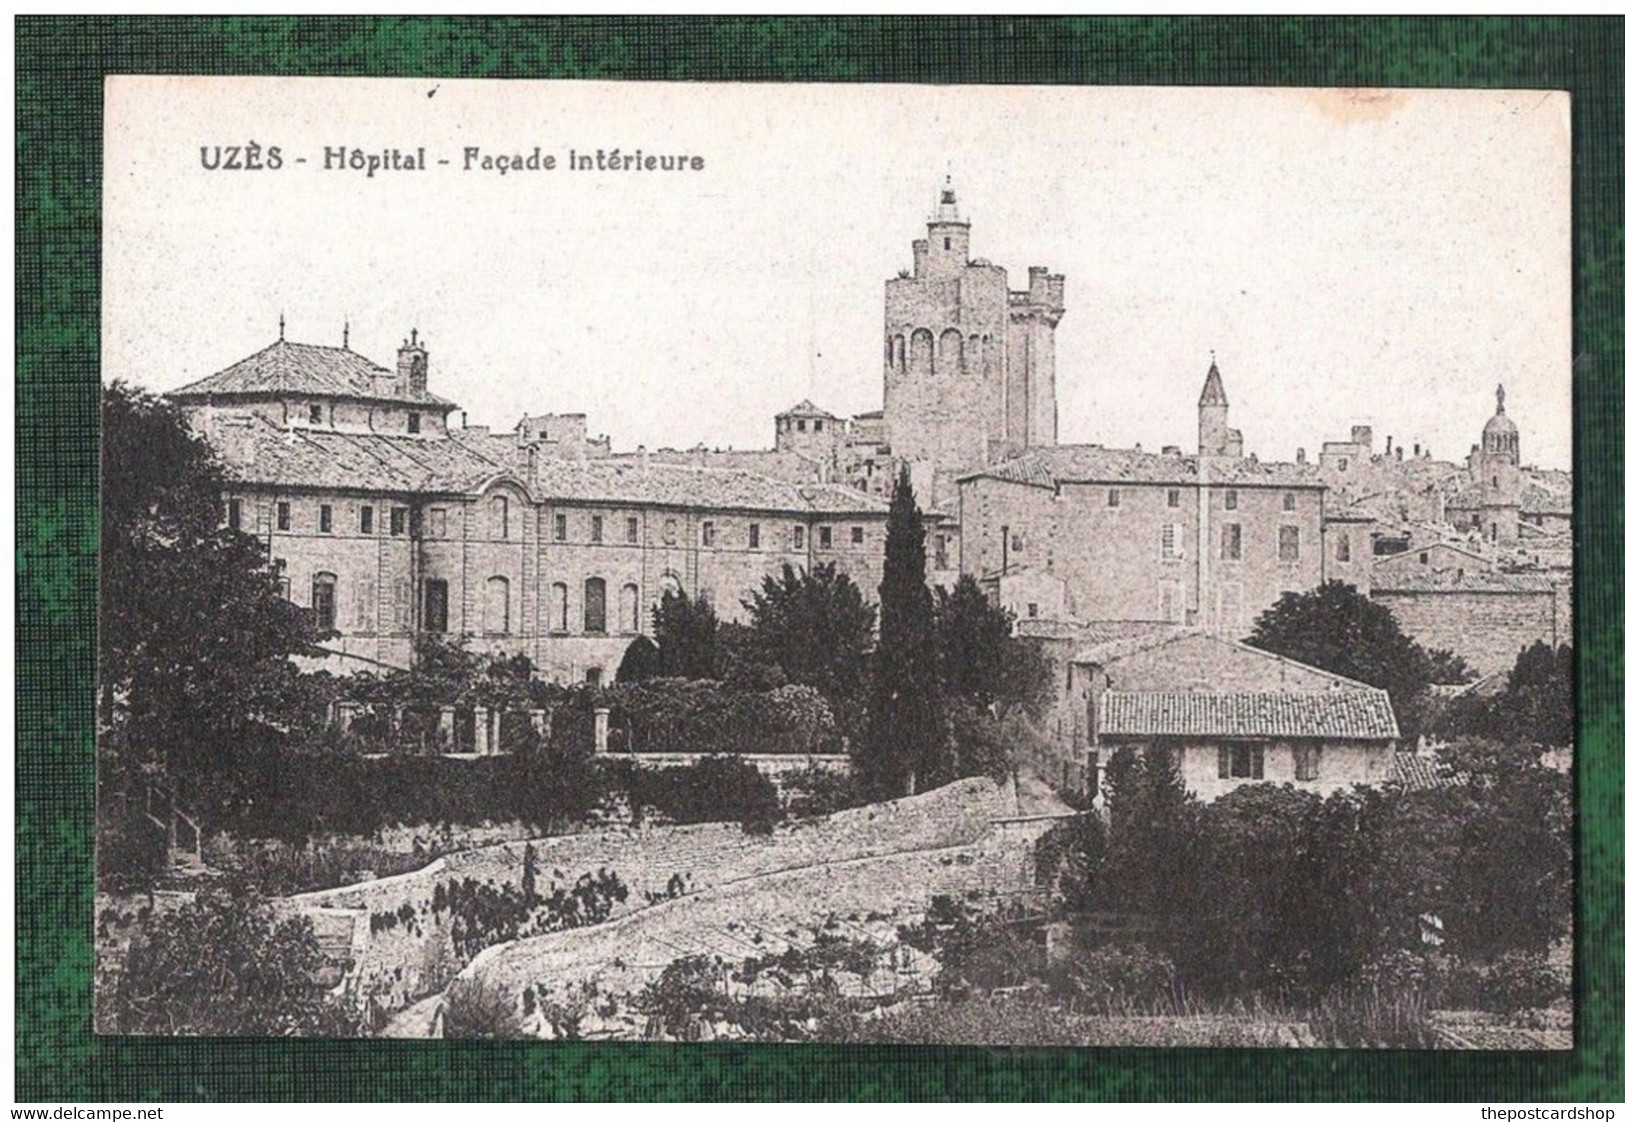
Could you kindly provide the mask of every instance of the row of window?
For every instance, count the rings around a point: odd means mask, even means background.
[[[1218,749],[1218,779],[1264,780],[1265,746],[1261,744],[1221,744]],[[1320,777],[1322,746],[1317,744],[1302,744],[1293,746],[1294,768],[1294,779],[1303,782],[1314,781]]]
[[[1228,489],[1223,492],[1223,509],[1234,510],[1238,509],[1238,492],[1234,489]],[[1106,504],[1108,508],[1117,508],[1121,506],[1121,488],[1108,488],[1106,494]],[[1296,493],[1290,491],[1282,493],[1282,511],[1294,511],[1298,510]],[[1177,488],[1169,488],[1166,492],[1166,503],[1168,507],[1176,509],[1181,506],[1181,490]]]
[[[480,626],[486,634],[511,634],[513,621],[510,581],[506,577],[495,575],[486,579]],[[607,584],[602,578],[589,578],[584,582],[579,631],[589,634],[608,634]],[[422,626],[426,632],[442,634],[449,629],[449,585],[446,580],[432,578],[424,580]],[[319,627],[332,630],[337,624],[338,579],[332,572],[319,572],[313,577],[311,603]],[[549,627],[553,633],[568,634],[573,630],[569,586],[559,581],[551,589]],[[633,582],[622,586],[619,601],[618,625],[621,633],[637,633],[641,623],[641,599],[639,587]]]
[[[1183,525],[1176,523],[1163,523],[1159,543],[1160,557],[1164,560],[1177,560],[1184,557]],[[1284,562],[1298,562],[1301,556],[1301,530],[1296,525],[1283,525],[1278,528],[1277,559]],[[1242,556],[1242,527],[1240,523],[1224,523],[1221,529],[1220,556],[1222,560],[1240,560]],[[1337,560],[1347,562],[1351,556],[1351,546],[1348,534],[1340,534],[1336,543]]]
[[[587,541],[594,543],[605,542],[605,518],[600,515],[590,515],[587,522]],[[570,519],[568,514],[560,512],[554,515],[554,541],[563,543],[570,541]],[[717,547],[720,535],[715,521],[707,520],[701,523],[701,546]],[[640,540],[640,525],[638,517],[630,516],[625,519],[622,539],[625,544],[638,544]],[[754,550],[762,548],[761,523],[748,523],[747,528],[747,547]],[[676,545],[680,528],[676,519],[667,519],[663,528],[664,545]],[[818,543],[820,548],[832,548],[834,527],[820,525]],[[792,528],[794,549],[800,550],[806,547],[806,526],[796,525]],[[862,545],[865,540],[865,526],[856,525],[849,527],[849,537],[852,545]]]
[[[321,403],[311,403],[308,408],[308,415],[309,423],[313,425],[319,425],[329,418],[336,420]],[[407,417],[407,433],[416,434],[421,433],[421,414],[417,412],[408,412]]]

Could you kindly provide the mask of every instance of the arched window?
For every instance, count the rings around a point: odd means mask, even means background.
[[[924,375],[930,375],[935,372],[934,349],[932,333],[924,328],[919,328],[914,331],[911,340],[908,366],[911,370]]]
[[[552,585],[550,601],[550,629],[556,633],[568,633],[569,629],[568,614],[568,586],[560,581]]]
[[[967,337],[963,365],[964,372],[973,375],[979,375],[982,371],[982,348],[983,338],[979,335],[973,334]]]
[[[317,626],[325,630],[334,629],[336,622],[336,575],[329,572],[319,572],[313,577],[311,605],[315,613]]]
[[[640,594],[638,586],[632,583],[626,583],[621,590],[619,617],[619,630],[623,633],[638,633],[640,626]]]
[[[487,580],[485,618],[485,628],[488,633],[501,634],[508,634],[510,630],[510,587],[508,579],[502,576],[492,576]]]
[[[901,371],[907,370],[906,342],[902,333],[892,337],[893,355],[892,361],[895,368]]]
[[[498,495],[493,498],[491,514],[491,532],[493,538],[504,540],[509,539],[509,503],[506,497]]]
[[[678,530],[677,521],[669,517],[665,522],[663,530],[663,536],[665,544],[671,545],[676,543]]]
[[[954,376],[964,373],[963,360],[963,346],[962,337],[957,330],[949,329],[942,333],[940,340],[939,368],[945,375]]]
[[[583,630],[589,633],[603,633],[607,631],[606,606],[606,584],[603,579],[594,577],[586,579],[583,615]]]

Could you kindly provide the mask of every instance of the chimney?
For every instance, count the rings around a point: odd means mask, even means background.
[[[1393,439],[1392,435],[1388,435],[1386,441],[1386,450],[1385,454],[1391,456],[1393,452]]]
[[[1423,452],[1419,442],[1415,442],[1413,445],[1413,458],[1419,458]]]
[[[1180,455],[1181,451],[1179,445],[1164,445],[1162,448],[1162,456],[1176,457]]]
[[[413,396],[420,396],[426,392],[428,352],[419,344],[417,329],[413,328],[409,340],[404,341],[398,353],[397,372],[397,389]]]
[[[1296,448],[1296,462],[1301,465],[1306,463],[1306,450],[1302,447]]]

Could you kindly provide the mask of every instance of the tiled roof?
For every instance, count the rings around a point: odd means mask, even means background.
[[[835,415],[814,404],[810,399],[804,399],[789,409],[777,415],[781,417],[792,416],[801,417],[834,418]]]
[[[1423,755],[1417,752],[1401,750],[1394,754],[1394,779],[1407,791],[1436,788],[1452,785],[1459,785],[1463,782],[1462,777],[1448,773],[1432,755]]]
[[[1410,593],[1550,593],[1554,587],[1551,578],[1542,573],[1509,573],[1493,571],[1450,570],[1440,571],[1396,571],[1390,567],[1378,565],[1372,569],[1371,586],[1373,592]]]
[[[624,459],[538,458],[533,471],[515,436],[470,429],[432,438],[310,429],[286,430],[248,414],[216,420],[213,442],[235,480],[265,486],[436,494],[468,494],[504,473],[521,479],[540,500],[799,512],[857,517],[885,517],[888,505],[877,497],[835,484],[800,485],[739,469],[638,462]]]
[[[1103,640],[1095,644],[1076,651],[1071,658],[1072,662],[1099,665],[1106,665],[1116,660],[1166,645],[1172,642],[1199,634],[1197,630],[1186,627],[1169,627],[1161,630],[1146,630]]]
[[[1134,636],[1165,633],[1176,629],[1178,625],[1162,621],[1102,621],[1019,619],[1014,622],[1017,637],[1045,639],[1067,639],[1095,645]]]
[[[1379,521],[1374,514],[1351,504],[1344,500],[1328,496],[1324,516],[1326,521],[1373,523]]]
[[[1009,461],[988,467],[964,478],[986,477],[1052,488],[1061,483],[1104,483],[1121,482],[1193,486],[1199,479],[1199,457],[1183,454],[1159,454],[1130,449],[1111,449],[1088,444],[1057,446],[1033,451]],[[1207,479],[1214,484],[1291,486],[1312,489],[1326,488],[1314,466],[1308,464],[1263,462],[1251,458],[1215,457],[1206,460]]]
[[[1386,692],[1366,689],[1303,693],[1199,693],[1107,691],[1101,695],[1098,728],[1100,736],[1245,737],[1307,738],[1349,740],[1389,740],[1398,738],[1397,726]]]
[[[453,403],[430,392],[411,393],[406,385],[395,385],[389,392],[379,393],[374,379],[384,375],[391,384],[401,381],[391,371],[348,349],[279,341],[215,374],[171,392],[169,396],[181,399],[211,395],[230,395],[288,393],[410,402],[453,408]]]

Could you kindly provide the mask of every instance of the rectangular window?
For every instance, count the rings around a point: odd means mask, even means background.
[[[590,541],[597,543],[603,542],[603,517],[598,515],[592,515],[590,523]]]
[[[319,530],[323,533],[332,533],[332,506],[328,504],[321,504],[319,512]]]
[[[601,578],[590,578],[585,582],[584,591],[583,626],[586,632],[597,634],[606,633],[607,626],[606,582]]]
[[[1285,511],[1295,511],[1297,508],[1297,496],[1295,492],[1290,491],[1283,493],[1282,500],[1282,509]]]
[[[241,500],[233,498],[228,501],[227,520],[230,529],[237,530],[241,528]]]
[[[1121,494],[1119,489],[1115,488],[1111,488],[1107,490],[1107,500],[1106,505],[1110,508],[1116,508],[1120,506],[1120,502]]]
[[[864,528],[860,526],[853,526],[851,529],[851,543],[854,545],[861,545],[864,541]]]
[[[702,545],[708,547],[714,546],[715,542],[715,526],[713,522],[705,520],[702,524]]]
[[[1180,492],[1176,489],[1169,489],[1167,492],[1167,506],[1170,508],[1178,508],[1180,504]]]
[[[1029,602],[1027,605],[1027,618],[1034,619],[1038,618],[1038,604],[1035,602]]]
[[[1218,778],[1223,779],[1249,779],[1262,780],[1264,776],[1264,745],[1221,744],[1218,749]]]
[[[748,527],[748,544],[750,549],[760,549],[760,525],[756,523],[751,523]]]
[[[360,533],[364,535],[371,535],[373,531],[374,509],[369,505],[364,505],[360,507],[359,522]]]
[[[1233,510],[1237,509],[1237,492],[1233,489],[1227,489],[1224,494],[1224,510]]]
[[[390,513],[390,536],[400,536],[405,533],[407,520],[407,508],[401,507],[392,507]]]
[[[1293,562],[1299,561],[1299,528],[1295,526],[1280,526],[1279,531],[1279,560]]]
[[[1339,458],[1337,461],[1337,467],[1339,471],[1346,471],[1348,467],[1348,460],[1345,458]]]
[[[1351,543],[1350,536],[1346,533],[1340,533],[1337,540],[1336,553],[1336,559],[1340,562],[1349,562],[1351,559]]]
[[[322,417],[322,406],[318,404],[310,404],[308,414],[310,423],[315,424],[321,423]]]
[[[819,544],[821,548],[829,549],[832,545],[832,528],[828,526],[821,526],[819,529]]]
[[[447,511],[443,508],[433,508],[430,512],[430,532],[432,537],[444,539],[447,535]]]
[[[448,629],[448,610],[449,598],[447,581],[440,579],[429,579],[424,582],[424,630],[433,633],[445,633]]]
[[[793,535],[794,547],[797,551],[804,549],[806,540],[805,531],[805,527],[798,525],[794,527]]]
[[[421,415],[415,411],[407,414],[407,431],[411,434],[417,434],[421,432]]]
[[[823,420],[815,420],[814,425],[814,432],[823,432]]]
[[[336,580],[331,574],[321,573],[314,578],[312,588],[312,606],[316,619],[316,626],[322,630],[333,630],[336,625]]]
[[[947,539],[946,534],[936,534],[934,538],[934,560],[935,568],[939,570],[949,569]]]
[[[276,518],[277,530],[282,531],[288,531],[291,527],[291,512],[290,503],[281,500],[277,505]]]
[[[1228,560],[1241,560],[1242,526],[1238,523],[1228,523],[1223,526],[1221,546],[1221,559]]]
[[[1183,557],[1183,526],[1176,523],[1168,523],[1162,525],[1160,541],[1160,555],[1163,560],[1175,560]]]
[[[1294,747],[1294,776],[1297,781],[1315,781],[1320,777],[1321,754],[1321,746],[1317,744],[1310,745],[1298,745]]]
[[[628,517],[626,521],[626,541],[630,544],[637,544],[639,539],[639,520],[635,517]]]
[[[554,537],[555,541],[563,542],[567,540],[568,527],[567,514],[560,513],[555,515],[554,524]]]

